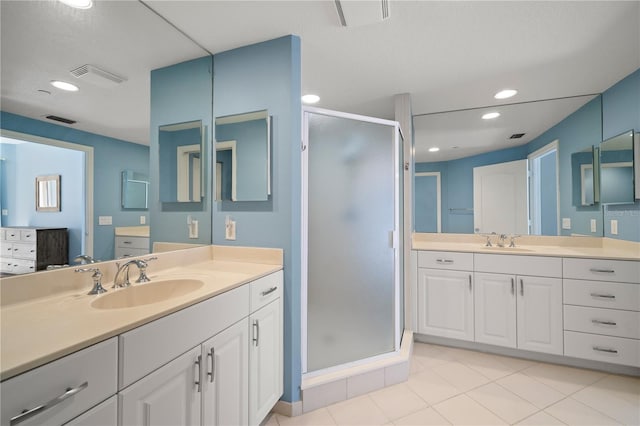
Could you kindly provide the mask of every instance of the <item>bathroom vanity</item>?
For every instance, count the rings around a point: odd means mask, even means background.
[[[415,295],[414,324],[418,339],[511,355],[617,371],[640,375],[640,253],[637,243],[577,239],[567,237],[531,237],[526,244],[515,248],[485,247],[480,236],[442,236],[415,234],[412,256],[414,268],[411,292]],[[559,245],[541,245],[553,238]],[[583,359],[596,362],[585,364]]]
[[[31,275],[21,283],[4,280],[2,288],[2,419],[1,424],[110,424],[115,425],[162,424],[260,424],[283,393],[283,297],[282,250],[252,249],[207,246],[157,254],[158,259],[148,263],[151,282],[117,290],[109,288],[115,272],[115,261],[94,264],[104,271],[104,284],[109,291],[101,295],[87,295],[91,282],[85,274],[75,274],[71,269]],[[65,289],[34,295],[37,280],[40,288],[61,279],[69,283]]]

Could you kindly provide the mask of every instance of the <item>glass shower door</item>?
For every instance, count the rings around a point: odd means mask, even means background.
[[[398,250],[398,128],[395,122],[314,109],[305,111],[306,147],[303,157],[306,180],[305,202],[307,247],[306,302],[306,367],[303,372],[311,372],[349,363],[394,351],[399,343],[396,333],[398,319],[398,283],[399,279]]]

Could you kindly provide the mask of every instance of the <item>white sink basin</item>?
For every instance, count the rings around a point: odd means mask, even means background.
[[[104,294],[91,303],[92,307],[98,309],[116,309],[129,308],[161,302],[190,293],[202,287],[204,284],[201,280],[187,279],[176,279],[140,284],[132,284],[131,287]]]

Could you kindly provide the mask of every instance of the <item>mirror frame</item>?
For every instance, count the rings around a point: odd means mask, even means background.
[[[36,211],[41,212],[57,212],[61,211],[61,198],[60,175],[44,175],[35,177],[35,191]],[[43,197],[52,201],[50,203],[43,203]],[[55,188],[49,187],[53,184]],[[55,198],[51,200],[52,194]]]

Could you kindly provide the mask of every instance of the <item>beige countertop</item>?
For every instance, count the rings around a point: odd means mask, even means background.
[[[501,248],[495,246],[496,236],[492,237],[493,247],[485,247],[486,238],[480,235],[466,234],[436,234],[414,233],[412,241],[412,250],[419,250],[465,252],[540,256],[569,257],[597,258],[621,260],[640,260],[640,243],[617,240],[606,238],[584,237],[556,237],[522,236],[516,239],[516,248],[507,247]]]
[[[91,306],[92,301],[118,290],[110,289],[115,271],[114,261],[94,264],[104,270],[103,284],[109,291],[103,295],[86,295],[91,287],[90,274],[75,274],[71,268],[3,279],[1,284],[0,329],[0,378],[3,380],[134,328],[282,269],[282,249],[260,249],[205,246],[205,247],[158,254],[159,259],[149,263],[148,275],[152,282],[132,286],[152,285],[156,282],[177,279],[194,279],[202,281],[205,285],[187,294],[156,303],[121,309],[96,309]],[[43,287],[48,287],[47,291],[38,291]]]
[[[114,232],[116,237],[117,236],[140,237],[150,237],[150,226],[128,226],[126,227],[115,227]]]

